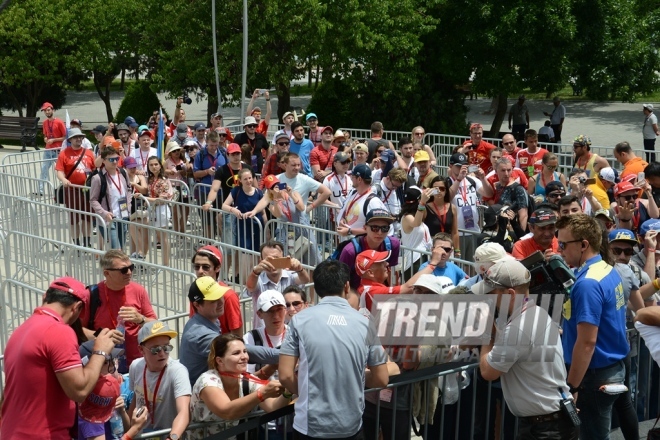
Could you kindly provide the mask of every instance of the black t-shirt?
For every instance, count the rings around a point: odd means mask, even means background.
[[[375,157],[376,153],[378,149],[381,145],[389,149],[389,141],[383,139],[375,140],[371,139],[367,139],[366,143],[369,151],[368,154],[367,164],[371,164],[371,163]]]
[[[221,167],[217,168],[214,176],[214,180],[219,180],[221,183],[222,197],[216,197],[216,200],[220,200],[222,204],[235,186],[240,186],[240,181],[238,175],[238,170],[230,169],[229,163]],[[241,163],[241,169],[246,168],[250,168],[249,166],[242,162]]]
[[[248,143],[252,148],[252,168],[255,174],[260,174],[263,168],[264,154],[267,153],[269,146],[267,139],[261,133],[255,133],[255,139],[249,139],[246,133],[244,132],[235,135],[234,142],[241,146]]]

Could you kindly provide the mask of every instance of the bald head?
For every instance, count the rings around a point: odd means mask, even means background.
[[[511,134],[507,134],[503,136],[502,141],[502,145],[507,152],[511,153],[515,150],[516,146],[516,141],[515,137]]]

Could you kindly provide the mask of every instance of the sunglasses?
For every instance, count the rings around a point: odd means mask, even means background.
[[[373,225],[369,225],[370,228],[372,232],[379,232],[386,233],[388,232],[390,228],[388,224],[388,226],[381,226]]]
[[[432,187],[435,189],[439,191],[443,191],[442,192],[446,191],[446,187],[442,186],[444,187]]]
[[[251,125],[247,125],[244,127],[249,128],[255,128],[258,126],[255,124],[249,124]]]
[[[277,142],[277,145],[280,146],[285,146],[290,145],[290,142]]]
[[[561,250],[565,250],[567,245],[573,243],[581,242],[584,240],[579,239],[577,240],[573,240],[565,242],[561,241],[558,241],[558,249]]]
[[[547,194],[547,198],[559,198],[564,196],[566,194],[563,192],[559,192],[561,193],[555,193]]]
[[[225,137],[228,135],[224,134],[220,134],[219,132],[218,136],[221,137]]]
[[[625,199],[627,201],[632,201],[636,200],[637,196],[633,194],[634,195],[622,195],[618,197]]]
[[[121,273],[122,274],[126,274],[130,271],[131,272],[133,272],[135,268],[135,266],[136,265],[132,264],[131,265],[120,268],[109,268],[105,270],[112,271],[117,271]]]
[[[415,136],[423,136],[426,134],[422,132],[423,133],[416,132],[418,133],[414,133]]]
[[[212,269],[212,266],[208,264],[194,264],[193,266],[195,271],[202,269],[205,271],[208,271]]]
[[[553,166],[546,165],[546,167],[550,170],[555,170],[557,167],[557,165]]]
[[[303,301],[294,301],[290,303],[288,302],[285,303],[286,308],[288,308],[292,306],[295,308],[297,308],[303,305]]]
[[[453,247],[448,247],[438,246],[433,247],[435,248],[439,248],[439,247],[443,249],[447,254],[451,253],[453,251]]]
[[[621,248],[611,247],[612,252],[616,255],[618,256],[619,255],[623,252],[624,255],[627,256],[631,256],[635,253],[634,252],[633,248]]]
[[[112,158],[107,158],[108,162],[113,163],[117,163],[119,161],[119,157],[110,157]]]
[[[169,344],[165,345],[152,347],[148,349],[151,353],[151,354],[156,355],[162,351],[166,352],[164,353],[169,353],[173,350],[173,346]]]

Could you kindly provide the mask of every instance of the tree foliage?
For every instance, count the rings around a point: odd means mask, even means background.
[[[146,123],[152,115],[154,111],[160,107],[160,103],[157,95],[152,90],[149,83],[145,81],[136,81],[128,86],[124,97],[114,120],[118,123],[122,123],[128,115],[134,117],[139,124]]]

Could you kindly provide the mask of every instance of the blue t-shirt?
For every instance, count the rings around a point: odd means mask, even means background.
[[[589,368],[600,368],[608,366],[626,357],[629,347],[626,337],[626,329],[625,320],[626,304],[621,277],[613,267],[604,262],[600,256],[595,256],[585,262],[583,266],[576,272],[576,281],[572,288],[569,300],[564,303],[563,310],[564,319],[562,340],[565,362],[571,365],[574,346],[577,339],[577,324],[582,323],[588,323],[598,327],[598,332],[596,344]]]
[[[212,167],[219,168],[226,164],[225,158],[221,153],[220,148],[217,149],[215,156],[210,155],[207,149],[203,147],[194,158],[193,165],[193,171],[195,172],[208,169]],[[209,174],[197,180],[200,182],[209,185],[213,184],[214,174]],[[207,194],[210,188],[206,187],[202,187],[201,190],[203,193]]]
[[[314,147],[313,143],[307,139],[303,139],[302,143],[296,143],[295,139],[291,139],[290,143],[289,152],[297,154],[300,156],[302,166],[302,170],[307,176],[313,177],[311,171],[310,158],[311,152]]]
[[[452,262],[448,261],[445,267],[436,267],[432,274],[436,276],[445,276],[450,278],[453,282],[455,286],[458,286],[459,282],[467,278],[466,273],[462,269]],[[420,270],[426,267],[430,263],[426,262],[420,266]]]

